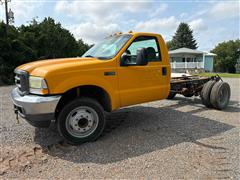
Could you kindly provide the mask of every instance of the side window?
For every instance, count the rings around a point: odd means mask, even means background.
[[[137,37],[127,49],[125,52],[129,55],[129,57],[128,61],[131,61],[128,63],[135,64],[136,62],[137,50],[143,48],[145,48],[147,51],[148,57],[148,61],[151,62],[157,61],[161,61],[161,55],[158,43],[156,38],[151,36],[139,36],[141,37]]]

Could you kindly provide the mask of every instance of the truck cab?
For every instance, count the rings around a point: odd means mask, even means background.
[[[82,57],[46,60],[33,62],[19,66],[15,70],[15,80],[17,87],[13,89],[11,95],[15,110],[15,112],[25,119],[34,126],[39,127],[48,127],[53,119],[55,120],[59,132],[70,144],[79,144],[97,139],[103,131],[105,124],[105,112],[111,112],[120,108],[141,103],[164,99],[169,95],[171,70],[169,61],[168,50],[162,37],[158,34],[148,33],[130,32],[125,34],[119,33],[115,34],[104,39],[88,50]]]

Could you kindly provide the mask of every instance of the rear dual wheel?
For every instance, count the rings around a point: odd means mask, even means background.
[[[213,107],[220,110],[226,108],[229,102],[230,96],[230,87],[228,83],[219,81],[218,82],[212,81],[208,81],[204,86],[201,92],[201,96],[202,102],[205,106],[209,108]]]
[[[210,101],[214,108],[221,110],[226,108],[229,102],[230,97],[231,93],[229,84],[225,82],[220,82],[220,81],[216,83],[215,84],[211,90]]]
[[[208,81],[208,82],[204,84],[203,88],[200,95],[201,97],[202,102],[206,107],[211,108],[212,106],[211,101],[210,103],[210,99],[211,91],[213,87],[216,82],[214,81]]]

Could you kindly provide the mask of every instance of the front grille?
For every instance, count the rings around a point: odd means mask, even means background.
[[[15,83],[18,88],[18,90],[21,95],[24,95],[29,93],[29,77],[28,72],[20,70],[15,70]]]
[[[15,83],[18,88],[21,89],[20,78],[20,74],[15,74]]]

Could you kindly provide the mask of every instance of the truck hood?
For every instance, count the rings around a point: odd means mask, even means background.
[[[43,76],[49,72],[56,70],[63,69],[69,67],[73,67],[87,65],[98,63],[102,63],[100,62],[102,61],[95,58],[83,58],[77,57],[79,58],[71,58],[53,59],[37,61],[21,65],[22,66],[17,67],[17,69],[20,69],[28,72],[33,75],[42,76]]]

